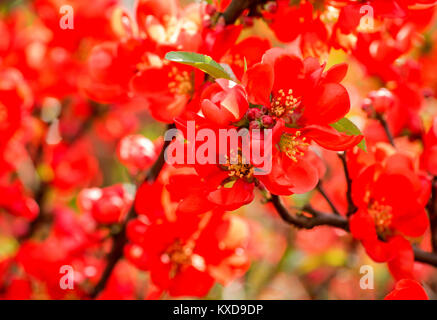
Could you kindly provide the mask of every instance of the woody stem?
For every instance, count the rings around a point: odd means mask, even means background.
[[[437,177],[433,177],[431,187],[431,197],[429,201],[427,206],[430,223],[431,233],[431,243],[433,251],[433,252],[437,252]]]
[[[312,217],[308,217],[303,215],[298,215],[292,214],[286,209],[278,196],[272,195],[270,199],[276,210],[282,219],[287,223],[293,225],[298,228],[311,229],[315,227],[324,225],[338,228],[350,232],[348,219],[332,213],[326,213],[315,210],[311,206],[306,206],[302,209],[312,214]],[[424,251],[416,247],[413,247],[415,261],[431,265],[437,268],[437,253]]]
[[[338,215],[340,215],[340,212],[339,212],[334,204],[330,198],[325,191],[322,184],[321,180],[320,180],[316,187],[320,194],[321,194],[328,204],[333,212],[334,213]]]
[[[395,146],[394,138],[393,136],[388,125],[388,124],[384,118],[383,115],[378,114],[376,117],[377,119],[381,124],[382,125],[388,139],[390,143],[394,148]]]
[[[123,255],[123,251],[124,247],[127,242],[126,231],[126,227],[128,222],[137,216],[134,206],[133,204],[131,208],[122,224],[119,232],[112,236],[112,247],[106,258],[107,262],[106,266],[99,281],[90,293],[90,298],[96,298],[100,292],[104,289],[117,263]],[[165,151],[171,141],[165,141],[159,156],[149,171],[145,179],[142,183],[153,183],[158,177],[165,163]],[[167,130],[174,128],[174,124],[167,125]]]
[[[232,1],[229,5],[226,10],[223,14],[224,19],[226,24],[233,24],[246,9],[252,9],[256,7],[259,3],[260,4],[267,1],[265,0],[232,0]]]
[[[348,206],[347,216],[349,216],[353,214],[357,211],[357,208],[354,203],[352,199],[352,182],[347,165],[346,158],[346,151],[342,152],[344,153],[338,153],[339,157],[342,162],[345,177],[347,185],[346,198],[347,198]]]

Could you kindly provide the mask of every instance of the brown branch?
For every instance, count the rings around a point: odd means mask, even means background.
[[[127,242],[126,231],[126,226],[130,220],[136,217],[137,213],[135,211],[133,204],[131,208],[122,224],[119,232],[112,236],[112,247],[106,258],[107,262],[106,266],[99,281],[90,293],[90,298],[96,298],[100,292],[104,289],[117,263],[122,258],[124,246]],[[165,141],[159,156],[149,171],[146,177],[142,183],[153,183],[158,177],[165,163],[165,151],[171,141]],[[167,130],[174,128],[174,123],[167,126]]]
[[[384,118],[383,115],[379,114],[377,114],[376,118],[381,124],[382,125],[388,139],[391,145],[395,147],[394,137],[393,136],[388,125],[388,124]]]
[[[334,214],[335,213],[336,215],[340,215],[340,213],[330,198],[325,191],[322,184],[322,181],[320,180],[316,188],[318,191],[326,201],[330,207]]]
[[[304,207],[304,211],[306,211],[312,214],[312,217],[308,217],[303,215],[296,215],[290,214],[286,208],[283,205],[278,195],[272,195],[270,200],[281,217],[286,222],[294,225],[299,228],[311,229],[317,226],[323,225],[327,225],[339,228],[348,231],[349,229],[348,221],[343,217],[339,215],[323,213],[314,209],[309,206]]]
[[[127,223],[136,216],[133,204],[129,212],[121,226],[121,228],[118,233],[114,234],[112,237],[112,246],[111,250],[106,257],[107,263],[101,277],[99,281],[93,289],[90,295],[91,298],[96,298],[101,291],[105,288],[108,281],[117,263],[123,255],[124,246],[127,242],[126,231]]]
[[[90,298],[95,298],[105,287],[116,264],[123,255],[123,248],[127,241],[126,236],[126,225],[129,220],[136,216],[134,209],[132,208],[129,213],[124,222],[119,233],[113,236],[113,245],[107,257],[107,264],[99,281],[90,294]],[[243,12],[244,10],[253,8],[257,5],[265,1],[266,0],[233,0],[223,14],[222,14],[226,24],[233,24]],[[159,174],[165,162],[164,157],[164,153],[166,148],[170,142],[166,141],[159,157],[149,172],[148,176],[146,177],[145,182],[151,183],[155,181]],[[168,129],[173,128],[174,124],[168,126]]]
[[[413,247],[415,261],[431,265],[435,267],[437,267],[437,254],[436,254],[432,252],[427,252],[420,249],[416,247]]]
[[[229,5],[226,10],[222,15],[224,19],[226,24],[233,24],[241,15],[246,9],[251,9],[251,11],[255,11],[253,9],[258,5],[264,2],[266,2],[266,0],[233,0]]]
[[[433,251],[433,252],[437,252],[437,177],[433,177],[431,184],[431,197],[429,201],[427,206],[430,224],[431,234],[431,243]]]
[[[347,187],[346,196],[348,204],[347,216],[349,216],[353,214],[357,211],[357,208],[354,203],[352,199],[352,182],[347,165],[346,158],[346,151],[342,152],[344,153],[338,153],[338,155],[342,163],[344,171],[345,178],[347,183]]]
[[[308,212],[313,216],[311,217],[291,214],[284,206],[278,196],[272,195],[270,200],[281,218],[286,222],[293,225],[298,228],[311,229],[315,227],[325,225],[339,228],[346,231],[350,231],[348,221],[345,217],[330,213],[326,213],[315,210],[309,206],[304,207],[303,210]],[[431,265],[437,268],[437,254],[432,252],[427,252],[413,246],[415,261]]]
[[[20,243],[31,238],[37,234],[40,229],[47,224],[50,224],[53,220],[53,216],[51,212],[47,212],[45,205],[45,200],[50,189],[50,183],[42,181],[38,187],[34,194],[34,200],[38,203],[40,210],[39,215],[30,223],[26,232],[17,239]],[[102,109],[98,104],[93,104],[92,113],[81,125],[79,129],[75,132],[73,136],[63,138],[69,145],[73,144],[78,140],[79,140],[89,133],[95,120],[103,116],[107,112],[107,108]],[[36,152],[34,160],[33,161],[36,169],[40,163],[44,161],[44,141],[41,141]]]

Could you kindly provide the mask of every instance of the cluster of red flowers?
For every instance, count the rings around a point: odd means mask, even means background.
[[[116,0],[36,0],[0,3],[0,297],[8,299],[124,298],[203,297],[229,284],[255,277],[258,261],[269,261],[279,275],[293,249],[317,258],[335,248],[348,255],[385,263],[396,284],[386,299],[427,299],[420,282],[432,281],[432,266],[437,264],[437,76],[433,70],[437,59],[436,6],[433,0],[301,0],[195,1],[182,6],[177,0],[138,0],[131,11]],[[193,121],[197,130],[204,129],[216,138],[224,131],[236,133],[243,141],[222,150],[218,140],[212,141],[215,148],[209,150],[188,132]],[[165,152],[183,149],[212,161],[197,158],[172,164],[165,162]],[[332,277],[330,271],[315,267],[307,276],[317,287]],[[269,164],[268,169],[242,146],[244,141],[262,152]],[[72,266],[73,286],[60,286],[62,266]],[[347,262],[357,275],[344,286],[359,288],[359,263]],[[184,136],[168,141],[160,136],[165,129],[176,129]],[[361,294],[343,296],[336,281],[329,287],[335,297],[354,298]],[[286,223],[309,229],[325,225],[332,226],[294,232]],[[71,27],[63,28],[59,20],[66,18]],[[266,292],[252,297],[271,297]],[[63,15],[59,8],[69,6]]]

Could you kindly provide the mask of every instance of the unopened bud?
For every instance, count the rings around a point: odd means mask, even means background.
[[[394,105],[395,103],[395,99],[393,95],[390,91],[385,88],[383,88],[376,91],[373,91],[369,93],[369,97],[372,101],[373,108],[376,113],[381,114],[386,112],[391,109]]]
[[[245,16],[244,18],[243,16],[243,22],[244,26],[249,27],[253,26],[254,25],[254,21],[252,17]]]
[[[205,13],[210,16],[214,15],[216,12],[217,11],[215,6],[211,4],[207,4],[206,8],[205,9]]]
[[[365,98],[363,101],[361,108],[366,114],[368,118],[374,118],[375,114],[372,103],[372,100],[368,98]]]
[[[262,115],[262,111],[257,108],[251,108],[247,111],[247,115],[246,115],[248,120],[251,121],[255,120],[261,117]]]
[[[264,127],[270,128],[272,125],[273,127],[274,121],[272,117],[268,115],[263,115],[265,116],[262,116],[261,120]]]
[[[210,18],[207,18],[203,20],[202,23],[203,28],[208,29],[206,28],[211,28],[212,26],[212,22]]]
[[[250,121],[249,128],[249,129],[253,130],[254,129],[260,129],[261,127],[260,123],[257,121],[252,121],[251,123]]]
[[[268,12],[273,14],[277,12],[278,6],[276,2],[277,1],[272,1],[268,2],[265,6],[265,10],[268,11]]]

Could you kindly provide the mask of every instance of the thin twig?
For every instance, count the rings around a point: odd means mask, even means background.
[[[276,210],[282,219],[286,222],[293,225],[298,228],[311,229],[315,227],[324,225],[336,227],[349,232],[349,224],[347,219],[341,216],[330,213],[326,213],[314,210],[310,207],[303,207],[304,210],[312,214],[312,217],[291,214],[283,205],[279,197],[273,194],[270,199]],[[437,268],[437,254],[432,252],[427,252],[413,246],[415,261],[431,265]]]
[[[308,217],[303,215],[296,215],[290,214],[286,208],[283,205],[280,199],[277,195],[271,195],[271,201],[277,211],[283,220],[300,228],[311,229],[317,226],[323,225],[327,225],[339,228],[347,231],[349,230],[348,221],[340,215],[330,214],[323,213],[315,210],[308,206],[304,207],[305,211],[306,211],[312,214],[312,217]]]
[[[225,12],[223,14],[224,19],[226,24],[233,24],[241,15],[246,9],[251,9],[252,13],[254,11],[253,9],[259,4],[260,4],[267,1],[265,0],[233,0],[229,5]]]
[[[388,125],[388,124],[384,118],[383,115],[378,114],[376,117],[379,122],[380,122],[383,127],[387,137],[391,145],[395,147],[394,137],[393,136]]]
[[[437,177],[433,177],[431,184],[431,196],[427,206],[430,223],[431,235],[431,243],[433,251],[433,252],[437,252]]]
[[[48,212],[45,207],[45,202],[47,195],[50,190],[50,183],[42,181],[35,192],[34,199],[38,203],[40,210],[39,215],[30,223],[26,232],[17,239],[20,243],[29,239],[39,232],[42,227],[53,222],[53,217],[52,212]],[[72,144],[81,139],[89,133],[95,120],[103,116],[107,111],[107,109],[102,109],[98,104],[93,105],[92,113],[81,125],[72,137],[64,137],[64,139],[67,143]],[[44,143],[42,140],[35,155],[34,164],[36,169],[44,159]]]
[[[112,247],[106,258],[107,262],[106,266],[99,281],[90,293],[90,298],[96,298],[100,292],[104,289],[117,263],[122,258],[124,246],[127,242],[126,231],[126,227],[129,221],[136,217],[137,213],[135,211],[133,204],[131,208],[122,224],[119,232],[112,236]],[[165,141],[159,156],[149,171],[143,183],[153,183],[158,177],[165,163],[165,151],[171,141]],[[174,123],[167,126],[167,130],[174,128]]]
[[[340,213],[330,198],[325,191],[322,184],[322,181],[320,180],[316,188],[320,194],[321,194],[328,204],[333,212],[334,213],[338,215],[340,215]]]
[[[347,165],[346,158],[346,151],[342,152],[344,153],[338,153],[339,158],[342,162],[343,167],[346,181],[347,185],[346,197],[348,203],[347,216],[349,216],[353,214],[357,211],[357,208],[352,199],[352,182]]]

